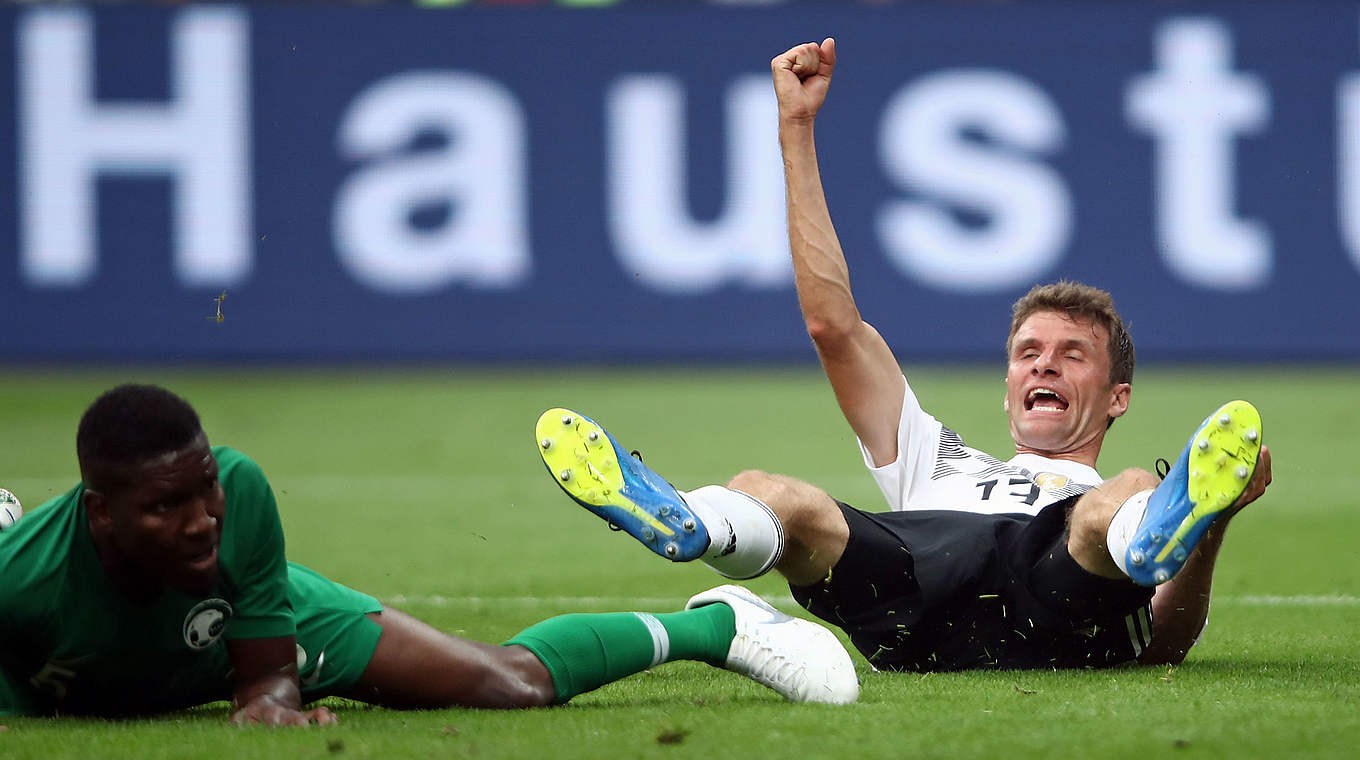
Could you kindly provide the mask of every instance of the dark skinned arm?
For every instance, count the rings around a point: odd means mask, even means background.
[[[227,640],[227,647],[234,671],[233,722],[239,724],[256,723],[271,726],[290,725],[305,726],[313,723],[326,725],[338,723],[336,718],[325,706],[306,711],[302,710],[296,658],[295,636],[271,638]]]

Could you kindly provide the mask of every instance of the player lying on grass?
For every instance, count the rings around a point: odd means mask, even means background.
[[[102,395],[84,412],[76,439],[82,482],[0,534],[0,714],[142,714],[231,699],[234,722],[275,724],[335,723],[327,707],[304,710],[303,704],[331,694],[396,708],[480,707],[511,708],[554,704],[665,661],[693,659],[743,673],[794,701],[853,702],[859,689],[848,654],[831,632],[811,622],[786,617],[740,586],[723,586],[695,596],[681,613],[568,614],[534,625],[500,646],[453,637],[285,559],[283,535],[274,497],[261,469],[238,450],[211,446],[192,407],[166,390],[148,386],[121,386]]]
[[[824,101],[836,56],[833,40],[796,46],[772,61],[786,174],[790,241],[801,309],[833,391],[893,512],[870,514],[838,502],[821,489],[789,477],[752,471],[740,473],[724,487],[708,486],[681,495],[619,447],[596,423],[561,408],[544,414],[536,432],[545,461],[568,494],[660,555],[678,561],[701,559],[729,578],[751,578],[775,569],[787,579],[796,598],[815,615],[844,629],[858,649],[879,669],[927,671],[987,667],[1103,667],[1131,661],[1181,662],[1206,621],[1213,568],[1228,518],[1264,492],[1272,473],[1256,409],[1241,401],[1217,409],[1196,431],[1165,479],[1134,469],[1104,481],[1094,468],[1107,428],[1128,410],[1134,361],[1133,344],[1107,292],[1069,282],[1036,288],[1017,302],[1011,327],[1003,403],[1016,451],[1007,462],[965,446],[959,436],[923,411],[884,339],[860,317],[851,293],[846,262],[827,211],[814,151],[813,118]]]

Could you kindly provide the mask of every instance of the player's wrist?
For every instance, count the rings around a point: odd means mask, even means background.
[[[242,710],[253,707],[276,706],[294,710],[301,710],[300,694],[296,684],[285,679],[277,680],[271,679],[271,683],[263,684],[256,684],[254,688],[248,689],[238,694],[233,701],[235,706]]]
[[[810,136],[816,119],[816,113],[807,113],[793,114],[780,111],[778,123],[781,136],[793,135],[804,136]]]

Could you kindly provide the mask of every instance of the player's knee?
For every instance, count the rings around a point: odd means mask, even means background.
[[[526,648],[519,646],[500,647],[500,652],[485,663],[480,674],[477,698],[473,700],[479,706],[498,708],[524,708],[545,706],[551,704],[555,697],[555,691],[548,671],[541,661]]]
[[[822,492],[815,487],[787,476],[773,474],[757,470],[746,470],[731,478],[726,486],[730,489],[738,490],[763,502],[781,516],[790,515],[807,507]]]
[[[1153,473],[1139,468],[1130,468],[1121,472],[1111,480],[1123,486],[1119,491],[1126,491],[1130,494],[1150,489],[1155,489],[1159,484],[1161,479]]]
[[[776,492],[780,485],[776,479],[768,473],[757,470],[745,470],[732,477],[728,482],[726,487],[735,490],[739,490],[767,503],[775,499]]]
[[[727,487],[744,493],[762,502],[771,509],[787,531],[798,529],[799,525],[806,522],[809,499],[810,486],[787,477],[756,470],[747,470],[738,474],[728,482]]]
[[[844,521],[834,500],[819,488],[796,479],[755,470],[747,470],[730,479],[727,487],[747,494],[761,501],[771,509],[781,524],[787,542],[812,546],[822,546],[830,533],[832,540],[840,540],[837,535],[844,530]]]
[[[790,486],[789,479],[758,470],[746,470],[736,475],[728,481],[727,488],[744,493],[758,500],[770,508],[781,523],[788,529],[791,523],[797,522],[800,506]]]

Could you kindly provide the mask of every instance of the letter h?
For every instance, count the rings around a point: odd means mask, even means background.
[[[93,96],[91,15],[84,10],[51,8],[30,11],[18,27],[22,243],[20,264],[23,280],[38,287],[78,288],[88,283],[97,271],[94,179],[100,174],[130,175],[167,174],[174,178],[174,271],[186,287],[234,285],[248,276],[252,263],[249,183],[247,25],[243,12],[226,8],[194,8],[181,11],[172,23],[171,98],[167,103],[97,103]]]

